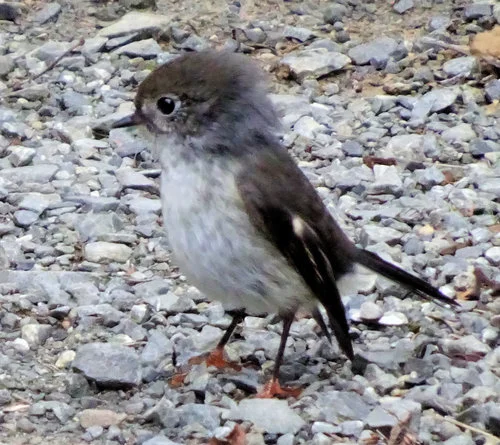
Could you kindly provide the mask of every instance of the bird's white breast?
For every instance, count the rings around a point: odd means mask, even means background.
[[[311,300],[310,290],[275,247],[260,234],[250,221],[238,192],[235,177],[240,167],[237,163],[208,158],[182,155],[182,151],[190,148],[171,142],[161,150],[160,157],[162,166],[161,195],[164,223],[175,260],[189,280],[211,299],[220,300],[227,309],[244,308],[249,312],[257,314],[282,312],[293,309]]]

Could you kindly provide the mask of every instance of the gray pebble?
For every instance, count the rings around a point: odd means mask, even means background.
[[[465,6],[464,13],[465,18],[469,20],[479,19],[485,16],[491,16],[493,11],[493,6],[485,2],[481,3],[472,3]]]
[[[458,57],[450,60],[444,63],[443,67],[443,71],[450,77],[458,76],[469,77],[477,68],[477,62],[476,58],[471,56],[465,57]]]
[[[14,68],[15,67],[15,63],[11,56],[7,55],[0,55],[0,77],[3,77],[10,73]]]
[[[400,14],[403,14],[414,7],[414,3],[413,0],[399,0],[398,2],[394,4],[393,9]]]
[[[87,243],[84,250],[84,256],[86,260],[93,262],[107,264],[105,263],[115,262],[124,263],[129,259],[132,253],[132,249],[124,244],[100,241]]]
[[[22,338],[27,341],[30,347],[36,347],[44,344],[45,342],[50,336],[53,330],[52,326],[48,325],[38,324],[26,324],[22,326],[21,331]]]
[[[282,64],[288,66],[295,78],[301,83],[307,77],[317,78],[341,69],[347,65],[350,61],[349,57],[337,52],[331,52],[323,48],[318,48],[314,49],[308,49],[292,52],[285,56],[281,61]]]
[[[397,41],[388,37],[380,37],[370,42],[355,46],[348,51],[348,55],[356,65],[364,65],[370,63],[373,59],[378,63],[386,64],[393,52],[397,49],[398,45]]]
[[[495,100],[500,100],[500,79],[493,79],[491,80],[485,84],[485,94],[487,99],[491,102]]]
[[[323,14],[323,18],[324,22],[329,24],[333,24],[337,22],[341,22],[348,11],[347,7],[344,5],[339,3],[335,3],[330,5],[324,10]]]
[[[141,57],[144,59],[150,59],[154,58],[162,52],[162,50],[158,43],[153,39],[147,39],[129,43],[129,44],[122,46],[113,51],[113,53],[121,55],[125,55],[131,57]]]
[[[141,380],[141,374],[138,356],[132,349],[118,345],[102,343],[89,343],[79,347],[77,351],[76,356],[72,363],[72,367],[81,372],[89,379],[96,382],[99,386],[109,388],[127,388],[138,385]]]
[[[35,21],[41,24],[44,24],[57,18],[62,8],[59,3],[54,2],[45,4],[41,10],[36,13],[34,20]]]
[[[280,434],[295,433],[305,424],[301,417],[292,410],[284,400],[264,399],[246,399],[239,402],[239,404],[228,413],[227,418],[233,420],[248,421],[253,423],[255,427],[259,428],[268,433]],[[272,416],[268,415],[272,412]]]

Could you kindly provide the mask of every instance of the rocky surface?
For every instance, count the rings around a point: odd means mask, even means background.
[[[0,442],[11,444],[279,444],[382,443],[399,429],[425,444],[495,444],[500,432],[499,266],[500,262],[500,92],[498,70],[476,54],[466,54],[470,37],[500,25],[500,10],[494,1],[426,1],[253,2],[171,1],[123,0],[109,2],[62,0],[0,4],[0,359]],[[188,359],[212,349],[231,320],[218,303],[208,301],[178,272],[163,233],[158,194],[159,168],[139,130],[110,129],[111,124],[130,112],[136,87],[154,67],[185,51],[210,47],[242,51],[257,60],[270,74],[273,101],[284,119],[283,140],[347,233],[362,246],[421,276],[463,304],[457,312],[420,299],[382,278],[366,275],[345,296],[357,357],[352,364],[321,335],[313,320],[302,314],[293,325],[282,370],[282,383],[303,388],[300,397],[283,400],[261,400],[252,398],[270,375],[282,328],[273,318],[246,317],[226,351],[231,360],[242,363],[242,370],[219,371],[202,364],[185,369]]]

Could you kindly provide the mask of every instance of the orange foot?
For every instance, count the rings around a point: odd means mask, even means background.
[[[222,347],[218,347],[213,351],[208,354],[208,356],[204,355],[193,357],[187,362],[192,365],[200,364],[204,362],[206,363],[207,367],[213,366],[219,369],[229,368],[237,371],[241,371],[241,366],[236,363],[228,361],[224,358],[224,351]]]
[[[258,398],[272,398],[275,396],[288,397],[292,397],[296,398],[302,393],[302,389],[298,388],[286,387],[281,387],[278,379],[273,378],[269,382],[265,384],[263,388],[256,396]]]

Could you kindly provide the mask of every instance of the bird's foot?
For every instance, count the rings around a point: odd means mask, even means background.
[[[241,371],[241,365],[234,362],[229,361],[224,358],[224,350],[222,347],[218,347],[207,355],[206,354],[190,358],[188,362],[191,366],[192,365],[200,364],[204,362],[208,367],[213,366],[219,369],[223,369],[228,368],[237,371]]]
[[[278,379],[274,378],[267,382],[262,389],[256,396],[258,398],[272,398],[276,396],[281,397],[292,397],[297,398],[301,394],[302,390],[301,388],[285,387],[281,386]]]

